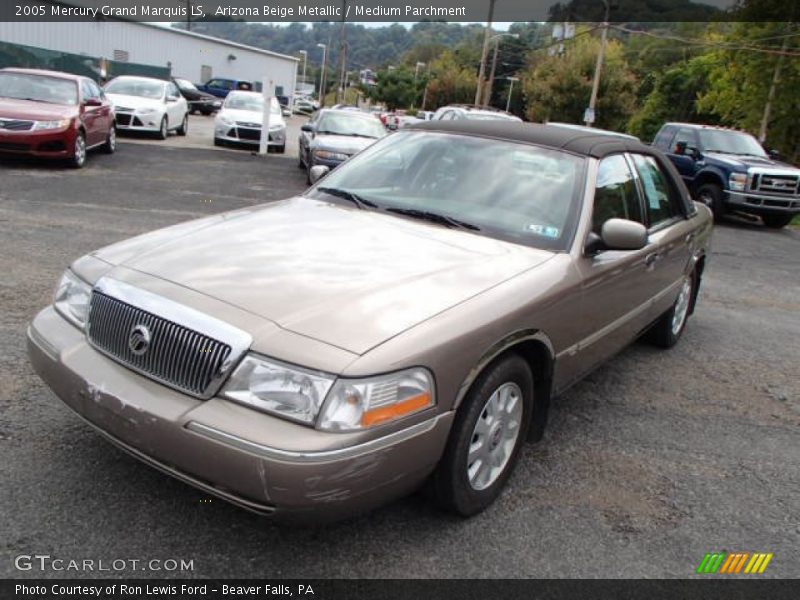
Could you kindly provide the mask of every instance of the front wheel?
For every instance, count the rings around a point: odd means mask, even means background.
[[[719,221],[725,214],[724,199],[724,193],[722,189],[719,185],[712,183],[707,183],[700,186],[696,192],[696,197],[698,201],[706,205],[712,211],[715,221]]]
[[[168,121],[166,116],[164,116],[161,121],[159,130],[157,134],[158,139],[162,140],[166,140],[168,136]]]
[[[790,214],[768,214],[761,217],[764,224],[767,228],[776,229],[783,228],[791,222],[794,216]]]
[[[180,127],[177,129],[176,133],[180,136],[186,136],[188,132],[189,122],[188,113],[186,113],[184,117]]]
[[[510,355],[495,363],[479,376],[458,411],[443,457],[432,478],[431,486],[437,505],[463,516],[471,516],[485,509],[497,498],[512,472],[527,434],[533,407],[534,386],[531,371],[526,362],[518,355]]]
[[[73,153],[69,163],[71,167],[79,169],[85,165],[86,159],[86,152],[87,154],[85,137],[83,132],[77,132],[73,146]]]
[[[689,312],[695,292],[696,278],[693,273],[687,275],[683,278],[678,296],[670,309],[659,318],[648,334],[648,338],[653,344],[662,348],[670,348],[676,344],[684,331]]]
[[[276,152],[280,154],[284,154],[286,149],[285,143],[284,145],[276,146]]]

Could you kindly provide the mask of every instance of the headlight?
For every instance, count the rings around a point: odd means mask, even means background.
[[[269,128],[269,131],[275,131],[286,128],[284,124],[279,123],[277,124],[271,124]]]
[[[313,153],[315,157],[324,159],[333,160],[338,160],[343,161],[348,159],[348,155],[342,153],[338,153],[324,150],[315,150]]]
[[[55,293],[54,300],[54,305],[57,311],[69,321],[80,328],[84,328],[88,313],[91,291],[91,286],[87,283],[81,280],[68,269],[62,276]]]
[[[414,368],[399,372],[365,379],[338,379],[329,393],[321,414],[318,425],[320,429],[332,431],[348,431],[365,429],[407,416],[433,406],[435,402],[432,377],[426,369]]]
[[[70,123],[71,119],[62,119],[64,120],[42,121],[36,121],[33,130],[49,130],[66,128]]]
[[[313,424],[319,412],[321,405],[333,383],[335,378],[325,374],[299,368],[250,354],[246,357],[232,375],[223,392],[223,396],[264,411],[307,424]]]
[[[218,118],[221,123],[231,126],[235,124],[235,121],[226,115],[223,114],[219,114],[217,118]]]
[[[158,109],[152,108],[141,108],[136,111],[138,114],[143,115],[151,115],[156,113],[159,112]]]
[[[747,182],[747,174],[743,173],[732,173],[729,177],[729,188],[734,191],[741,191],[745,190]]]

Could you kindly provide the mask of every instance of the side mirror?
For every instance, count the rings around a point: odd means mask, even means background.
[[[168,104],[169,103],[174,103],[178,101],[179,97],[177,96],[167,96],[166,100]]]
[[[768,151],[768,155],[771,159],[776,160],[782,160],[782,155],[780,151],[776,149],[772,149]]]
[[[644,225],[640,223],[625,219],[613,218],[606,221],[603,225],[601,231],[601,237],[604,247],[611,250],[639,250],[647,245],[648,237],[647,231]]]
[[[330,169],[328,166],[322,165],[316,165],[310,168],[309,177],[312,184],[315,184],[329,173]]]
[[[102,106],[102,101],[98,98],[87,98],[84,102],[84,106],[89,107],[98,107]]]
[[[315,130],[315,126],[312,124],[308,123],[301,125],[301,130],[305,132],[313,133]]]

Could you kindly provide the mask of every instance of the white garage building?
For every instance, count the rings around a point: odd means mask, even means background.
[[[204,35],[148,23],[125,21],[104,20],[85,22],[0,22],[0,41],[64,52],[93,56],[117,61],[171,68],[172,75],[203,83],[214,77],[220,77],[260,82],[264,77],[274,82],[277,95],[291,96],[296,84],[298,58],[293,57]]]

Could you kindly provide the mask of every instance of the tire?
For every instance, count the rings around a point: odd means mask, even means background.
[[[277,153],[282,154],[284,154],[286,149],[286,145],[284,143],[283,145],[275,147]]]
[[[84,133],[81,131],[76,134],[76,137],[73,146],[73,155],[69,160],[69,166],[78,169],[83,168],[86,162],[86,154],[87,154],[85,137]]]
[[[301,169],[305,169],[306,167],[302,157],[302,148],[298,148],[298,168]]]
[[[669,310],[660,317],[647,334],[648,341],[661,348],[670,348],[678,342],[685,328],[696,292],[697,278],[694,272],[684,277],[681,288],[675,302]]]
[[[712,183],[707,183],[700,186],[697,190],[695,195],[697,200],[710,208],[713,214],[715,222],[719,222],[726,212],[724,204],[724,193],[722,189],[718,184]]]
[[[223,141],[220,139],[216,137],[214,139],[214,146],[218,146],[219,147],[224,145]]]
[[[521,448],[526,438],[533,411],[534,383],[530,368],[520,356],[513,354],[499,360],[485,370],[474,383],[457,412],[444,454],[431,479],[431,489],[436,503],[444,509],[465,517],[476,514],[491,505],[501,492],[514,468]]]
[[[186,136],[188,132],[189,124],[188,113],[186,113],[182,122],[180,126],[176,131],[177,135],[182,136]]]
[[[158,139],[162,140],[166,140],[169,134],[168,124],[168,120],[166,116],[164,116],[161,121],[160,128],[156,135]]]
[[[107,154],[114,154],[116,150],[116,132],[115,127],[113,123],[109,130],[106,141],[102,147],[103,152]]]
[[[312,184],[311,176],[310,175],[311,165],[306,166],[306,181],[307,185],[311,186]]]
[[[781,229],[790,223],[795,215],[787,214],[768,214],[761,217],[765,227],[772,229]]]

